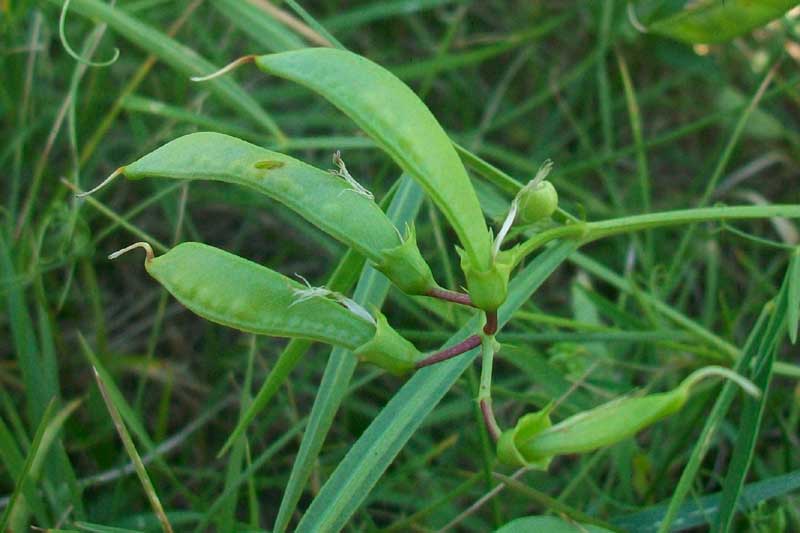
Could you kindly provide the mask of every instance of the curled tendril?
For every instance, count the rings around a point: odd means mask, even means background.
[[[78,62],[93,67],[106,67],[111,65],[116,62],[120,55],[120,49],[115,47],[113,55],[109,60],[97,62],[88,59],[80,55],[73,49],[66,38],[65,29],[66,16],[68,11],[69,5],[71,0],[65,0],[61,12],[59,22],[59,35],[62,45],[67,53]]]

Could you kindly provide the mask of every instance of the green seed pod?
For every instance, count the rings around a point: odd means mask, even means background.
[[[385,214],[372,199],[370,193],[354,182],[339,159],[340,171],[333,173],[324,171],[280,153],[271,151],[227,135],[200,131],[174,140],[121,169],[125,176],[131,179],[154,177],[191,180],[211,180],[241,185],[255,190],[285,205],[322,230],[361,253],[402,290],[410,294],[424,294],[436,285],[429,267],[421,255],[412,230],[403,239]]]
[[[495,292],[489,234],[477,196],[465,168],[448,136],[427,107],[404,82],[383,67],[351,52],[329,48],[305,48],[305,49],[255,57],[255,64],[265,72],[304,85],[325,98],[349,117],[387,153],[401,168],[418,182],[449,222],[457,235],[474,274],[465,273],[469,294]],[[483,307],[480,299],[474,303],[487,311],[491,307]],[[489,299],[490,306],[494,308],[498,305]],[[487,275],[489,286],[482,285]],[[495,295],[506,297],[504,292]]]
[[[639,397],[624,397],[570,417],[550,427],[549,409],[522,417],[514,428],[503,433],[498,443],[498,458],[506,464],[546,469],[551,459],[557,455],[587,452],[611,445],[634,435],[643,429],[681,409],[688,400],[692,386],[700,380],[709,376],[720,376],[734,381],[749,393],[756,396],[760,393],[754,385],[729,369],[711,366],[700,369],[691,374],[676,388],[671,391]]]
[[[554,214],[558,206],[558,194],[551,182],[545,180],[529,188],[527,186],[522,189],[518,197],[518,211],[516,221],[519,224],[531,224],[550,217]]]
[[[113,258],[134,247],[143,247],[149,253],[144,265],[147,271],[187,308],[203,318],[241,331],[268,336],[299,338],[323,342],[349,349],[362,359],[397,374],[410,370],[420,355],[414,346],[392,329],[379,312],[375,320],[354,302],[321,288],[309,288],[272,270],[220,249],[199,243],[188,242],[180,244],[161,256],[153,257],[151,248],[142,242],[110,256]],[[338,296],[338,301],[327,296]]]

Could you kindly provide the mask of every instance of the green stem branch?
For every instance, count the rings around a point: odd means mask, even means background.
[[[479,404],[482,412],[487,429],[489,433],[495,442],[498,440],[502,432],[495,418],[492,407],[491,389],[493,360],[497,344],[493,335],[481,335],[482,358],[481,373],[478,397]]]
[[[597,222],[568,224],[547,230],[537,234],[517,246],[517,263],[552,240],[564,238],[580,240],[582,245],[603,238],[620,234],[649,229],[714,221],[755,219],[777,217],[800,218],[800,205],[770,205],[766,206],[731,206],[690,209],[623,217]]]

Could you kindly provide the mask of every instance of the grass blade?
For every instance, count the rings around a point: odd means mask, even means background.
[[[139,454],[116,406],[105,385],[103,379],[97,369],[93,367],[93,371],[100,391],[104,401],[125,449],[135,467],[136,472],[144,489],[146,495],[154,512],[157,516],[165,533],[172,533],[173,530],[161,504],[157,494]]]
[[[0,521],[0,531],[26,531],[25,523],[27,519],[27,505],[20,498],[23,494],[30,491],[30,485],[36,482],[46,457],[51,446],[55,441],[66,419],[76,410],[80,403],[78,400],[71,402],[59,411],[55,413],[57,400],[53,398],[42,414],[39,425],[31,445],[21,473],[16,482],[14,491]]]
[[[660,522],[659,533],[667,533],[670,529],[685,498],[691,488],[700,467],[703,459],[713,442],[713,436],[727,413],[737,391],[736,386],[731,383],[726,383],[717,398],[694,448],[680,478],[663,518]],[[746,343],[745,347],[735,367],[736,372],[741,374],[747,371],[752,360],[762,348],[771,344],[770,339],[774,339],[780,331],[775,330],[773,317],[774,307],[772,303],[768,303],[764,308]]]
[[[729,531],[737,509],[737,505],[753,456],[768,396],[768,390],[772,375],[774,363],[783,333],[783,324],[787,314],[788,295],[792,287],[793,268],[790,264],[781,290],[778,295],[770,321],[769,331],[759,347],[760,358],[756,360],[751,380],[762,392],[761,398],[755,399],[749,397],[745,399],[738,433],[728,472],[723,483],[719,517],[712,531],[721,532]]]
[[[788,335],[793,345],[797,342],[798,330],[798,326],[800,322],[800,247],[796,247],[793,251],[788,269],[788,291],[787,314],[787,323]]]
[[[203,75],[217,70],[217,67],[206,60],[193,50],[183,45],[156,29],[127,14],[122,10],[97,0],[73,0],[70,6],[71,10],[84,16],[100,20],[134,44],[165,62],[177,71],[188,76]],[[275,122],[248,93],[229,77],[224,77],[209,81],[204,85],[232,108],[242,113],[272,133],[279,142],[284,142],[285,136]],[[53,3],[60,4],[60,0],[49,0]]]
[[[336,413],[346,393],[348,385],[355,369],[357,361],[350,353],[342,349],[334,349],[331,354],[310,415],[308,427],[305,433],[284,493],[274,527],[274,531],[285,531],[294,512]],[[389,218],[399,227],[412,222],[422,203],[423,193],[419,186],[408,176],[404,176],[401,180],[398,190],[387,211]],[[354,294],[354,300],[363,305],[372,305],[380,307],[388,292],[389,286],[388,280],[370,267],[363,270]]]
[[[754,509],[761,503],[783,496],[800,489],[800,469],[793,472],[750,484],[744,487],[737,509],[742,512]],[[688,529],[704,525],[715,517],[718,512],[721,493],[715,493],[682,504],[677,513],[674,523],[680,523],[682,529]],[[665,513],[667,505],[656,505],[632,514],[619,517],[612,520],[613,524],[622,528],[627,531],[635,531],[639,533],[655,533]]]

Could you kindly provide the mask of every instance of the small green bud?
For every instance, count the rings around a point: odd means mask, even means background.
[[[558,205],[558,195],[556,190],[550,181],[541,181],[531,187],[527,186],[522,189],[518,197],[518,211],[516,220],[518,224],[531,224],[550,217],[556,212]]]
[[[558,207],[558,195],[554,186],[546,180],[553,166],[553,162],[548,158],[541,166],[532,180],[519,191],[515,199],[517,210],[515,223],[521,225],[531,224],[551,217]]]
[[[466,278],[468,292],[473,303],[476,307],[485,311],[495,311],[506,300],[508,289],[508,284],[511,271],[516,264],[516,256],[515,249],[499,252],[489,270],[479,270],[474,267],[469,258],[461,249],[457,248],[461,261],[461,266]]]
[[[553,457],[530,458],[525,456],[519,448],[519,443],[529,440],[552,426],[549,414],[553,406],[552,402],[542,410],[522,416],[513,428],[502,433],[497,444],[497,455],[500,462],[507,465],[522,466],[546,471]]]
[[[376,331],[373,338],[359,347],[354,352],[360,360],[374,364],[397,376],[403,374],[414,369],[414,364],[422,356],[414,345],[403,337],[389,325],[384,315],[376,310],[374,312],[376,320]]]
[[[399,287],[404,293],[417,295],[425,294],[436,285],[430,268],[422,256],[417,244],[415,231],[413,226],[407,226],[406,235],[401,244],[393,248],[381,250],[382,260],[374,265],[376,269],[383,273]]]

